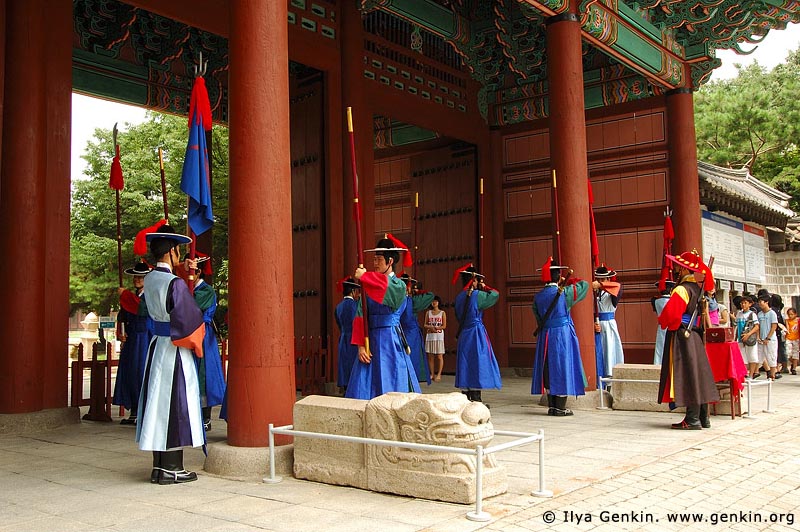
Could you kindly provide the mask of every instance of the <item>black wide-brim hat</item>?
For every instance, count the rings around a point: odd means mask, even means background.
[[[361,286],[359,282],[351,277],[349,277],[344,280],[340,283],[344,286],[348,286],[352,288],[361,288]]]
[[[163,225],[154,233],[147,233],[145,236],[146,242],[150,243],[158,239],[165,239],[175,241],[175,245],[188,244],[192,242],[191,238],[185,235],[175,233],[173,228],[169,225]]]
[[[405,282],[417,283],[419,281],[408,274],[406,273],[401,274],[399,278]]]
[[[594,276],[599,279],[602,278],[611,278],[617,275],[617,272],[608,268],[603,264],[596,268],[594,272]]]
[[[148,274],[152,269],[148,264],[142,261],[138,261],[132,268],[125,269],[124,273],[128,275],[139,276],[144,276]]]
[[[363,250],[366,252],[383,252],[387,251],[404,252],[408,252],[408,249],[405,247],[397,247],[392,240],[384,238],[378,241],[375,248]]]

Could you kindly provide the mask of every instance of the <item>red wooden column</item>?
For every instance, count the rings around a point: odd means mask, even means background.
[[[41,309],[44,341],[43,408],[66,407],[68,374],[64,356],[64,341],[68,334],[69,312],[70,218],[72,48],[72,0],[47,0],[47,40],[45,57],[46,85],[46,140],[47,152],[46,205],[45,288],[46,300]]]
[[[675,231],[674,252],[679,253],[695,248],[702,252],[702,241],[697,153],[692,88],[679,88],[668,92],[666,96],[670,183],[670,204],[674,212],[672,218]]]
[[[546,19],[550,119],[549,128],[551,167],[556,171],[560,222],[561,262],[573,268],[576,276],[588,280],[592,278],[589,221],[587,152],[580,26],[576,14],[568,12]],[[596,384],[592,306],[588,301],[573,307],[572,314],[578,336],[583,364],[588,381],[587,389],[594,389]],[[557,246],[554,241],[554,257],[557,253]]]
[[[259,447],[268,445],[268,424],[291,424],[295,392],[293,341],[291,190],[290,162],[287,3],[270,0],[230,0],[230,123],[230,212],[229,237],[230,265],[229,302],[231,314],[230,327],[230,357],[228,389],[228,444],[241,447]]]
[[[10,311],[6,319],[0,320],[0,334],[4,343],[0,356],[0,413],[34,412],[43,409],[43,367],[44,339],[42,328],[46,275],[50,266],[45,263],[45,193],[47,162],[45,109],[46,105],[45,53],[48,40],[45,28],[46,1],[31,0],[24,2],[6,2],[5,59],[2,154],[2,174],[0,184],[0,246],[5,256],[0,264],[5,303]],[[65,272],[49,272],[49,274],[62,276]]]

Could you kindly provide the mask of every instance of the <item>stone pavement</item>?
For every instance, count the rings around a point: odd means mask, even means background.
[[[529,393],[530,378],[504,377],[504,390],[484,392],[496,429],[532,432],[544,428],[546,486],[555,492],[550,500],[531,496],[538,486],[538,450],[536,444],[504,451],[496,456],[507,468],[509,493],[484,501],[483,509],[492,516],[489,522],[472,522],[464,517],[475,507],[428,501],[284,478],[279,484],[234,481],[204,474],[201,450],[186,450],[186,467],[200,472],[198,482],[171,486],[150,485],[151,454],[136,450],[133,427],[88,422],[30,435],[0,436],[0,531],[291,531],[468,531],[481,529],[508,532],[534,530],[799,530],[800,522],[800,376],[786,375],[773,386],[773,413],[764,413],[766,386],[754,389],[754,419],[712,416],[712,429],[700,431],[670,431],[669,424],[682,418],[675,414],[586,409],[569,418],[552,418]],[[452,392],[452,375],[423,389],[427,393]],[[215,421],[209,440],[224,440],[225,422]]]

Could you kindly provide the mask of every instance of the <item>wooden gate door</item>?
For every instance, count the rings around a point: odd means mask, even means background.
[[[297,343],[303,338],[326,338],[327,330],[324,267],[316,267],[326,263],[324,241],[325,228],[324,195],[323,91],[323,80],[321,72],[303,69],[291,75],[290,96],[291,150],[293,254],[294,277],[293,281],[295,338]]]
[[[442,298],[442,308],[447,312],[448,326],[445,336],[447,354],[445,358],[445,372],[455,371],[455,352],[458,323],[455,318],[453,304],[461,286],[451,284],[453,272],[469,261],[477,264],[478,236],[477,202],[478,186],[475,149],[458,143],[442,147],[379,159],[381,152],[376,152],[375,172],[376,188],[376,238],[380,238],[385,232],[391,232],[410,247],[417,246],[411,274],[422,283],[424,290],[432,291]],[[419,208],[415,208],[415,196],[419,193]],[[420,314],[420,323],[425,314]],[[415,221],[416,210],[419,214]]]

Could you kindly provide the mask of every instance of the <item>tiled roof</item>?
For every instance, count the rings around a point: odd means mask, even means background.
[[[701,182],[721,193],[736,199],[744,203],[762,208],[786,218],[792,218],[795,214],[788,206],[790,196],[760,181],[749,173],[748,168],[738,169],[733,169],[716,166],[705,162],[698,161],[698,172]]]

